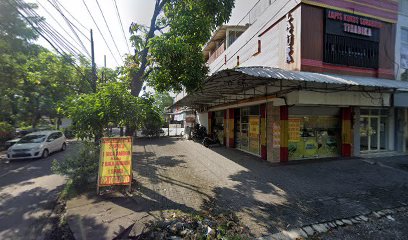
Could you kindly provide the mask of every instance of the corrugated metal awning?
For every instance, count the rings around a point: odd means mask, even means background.
[[[256,92],[255,89],[261,86],[271,86],[277,88],[276,94],[282,93],[282,94],[297,90],[304,90],[337,91],[349,91],[372,92],[385,92],[408,91],[408,82],[374,78],[340,75],[284,70],[276,68],[262,67],[239,67],[239,68],[223,70],[216,73],[205,80],[200,89],[188,95],[175,104],[181,106],[199,107],[212,105],[218,99],[218,104],[231,102],[235,99],[245,99],[246,91],[254,89],[254,94],[251,96],[261,96],[270,95],[270,92]]]

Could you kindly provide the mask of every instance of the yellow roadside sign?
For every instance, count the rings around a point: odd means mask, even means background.
[[[131,185],[132,177],[132,137],[118,137],[116,138],[102,138],[100,157],[98,179],[98,192],[100,187],[116,185]]]

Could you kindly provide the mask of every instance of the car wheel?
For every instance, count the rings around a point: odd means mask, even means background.
[[[46,158],[49,156],[49,151],[46,149],[45,148],[42,154],[41,158],[45,159]]]
[[[66,149],[66,143],[65,142],[62,144],[61,151],[65,151]]]

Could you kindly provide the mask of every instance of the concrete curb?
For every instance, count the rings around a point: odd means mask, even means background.
[[[403,206],[389,209],[385,209],[377,211],[373,211],[367,214],[355,216],[348,218],[332,220],[333,221],[324,222],[303,226],[302,227],[276,233],[269,236],[258,238],[258,240],[297,240],[315,236],[321,234],[325,233],[336,228],[350,226],[363,223],[372,220],[372,221],[381,218],[386,218],[391,221],[394,219],[389,215],[399,212],[403,212],[408,211],[407,205]]]

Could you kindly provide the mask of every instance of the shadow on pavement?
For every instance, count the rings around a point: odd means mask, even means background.
[[[220,186],[213,188],[214,200],[219,208],[226,208],[236,212],[240,212],[248,218],[251,229],[260,228],[265,232],[272,233],[313,223],[359,215],[376,210],[401,206],[408,201],[408,175],[398,173],[394,171],[367,164],[359,160],[320,161],[314,164],[274,165],[253,156],[234,149],[222,148],[215,148],[211,150],[246,169],[226,177],[236,183],[231,187]]]
[[[37,187],[27,191],[23,191],[15,194],[1,193],[0,196],[0,239],[23,239],[29,236],[39,236],[43,226],[55,204],[51,201],[48,201],[49,198],[56,198],[62,187],[61,186],[50,191],[50,190],[41,187]],[[23,188],[22,186],[16,186]]]

